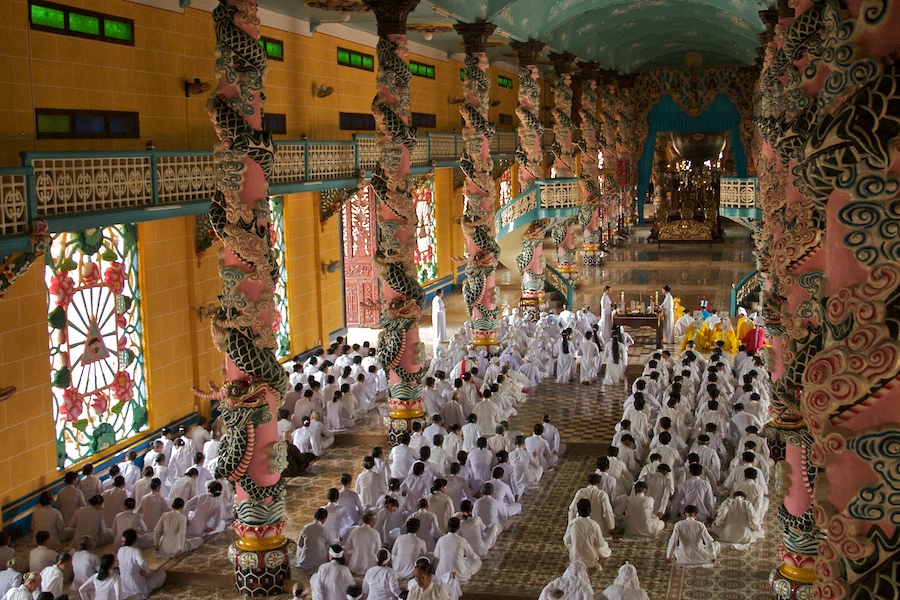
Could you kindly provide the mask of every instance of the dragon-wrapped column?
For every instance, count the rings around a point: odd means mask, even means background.
[[[643,149],[638,147],[636,131],[637,95],[635,91],[636,79],[635,73],[619,76],[616,98],[615,118],[617,122],[616,143],[618,158],[626,160],[627,185],[621,189],[618,198],[617,214],[616,218],[617,226],[617,235],[623,237],[627,235],[635,213],[634,194],[637,164]]]
[[[290,576],[290,560],[297,546],[284,536],[285,489],[281,473],[286,465],[286,443],[279,440],[275,417],[278,404],[288,388],[288,378],[275,356],[276,343],[272,324],[274,316],[274,281],[279,268],[270,250],[268,190],[268,179],[274,160],[274,148],[270,134],[262,129],[267,57],[260,46],[256,0],[222,0],[213,13],[216,36],[216,68],[219,83],[207,106],[220,142],[215,151],[217,189],[210,207],[210,222],[223,243],[219,264],[222,281],[221,306],[212,322],[213,343],[225,354],[225,382],[221,389],[206,394],[195,389],[195,393],[220,400],[221,417],[225,427],[215,474],[236,484],[234,529],[240,538],[228,550],[235,569],[235,584],[239,593],[250,596],[269,596],[283,593],[284,580]]]
[[[458,23],[454,27],[463,39],[465,47],[464,88],[464,101],[459,105],[464,123],[462,132],[463,144],[460,167],[465,177],[463,190],[466,202],[466,209],[462,222],[467,257],[466,276],[463,286],[463,295],[469,311],[473,333],[473,345],[488,347],[493,354],[498,348],[497,332],[499,327],[495,273],[498,262],[499,247],[496,241],[495,218],[495,189],[492,177],[493,163],[490,152],[490,144],[495,132],[494,127],[488,120],[490,81],[488,74],[487,40],[496,27],[490,23]]]
[[[512,42],[511,46],[517,54],[520,68],[518,74],[519,83],[516,113],[520,122],[517,129],[518,143],[516,158],[519,165],[518,177],[520,193],[525,193],[536,185],[537,180],[543,178],[542,151],[543,126],[540,120],[540,76],[536,63],[544,44],[538,41]],[[544,301],[543,245],[544,233],[544,220],[537,220],[530,225],[523,238],[523,248],[516,261],[521,277],[521,301],[523,305],[538,308]]]
[[[616,84],[617,76],[614,70],[602,70],[598,82],[600,101],[601,143],[603,162],[603,173],[601,181],[601,225],[603,229],[602,245],[605,250],[610,246],[614,238],[614,233],[612,225],[620,192],[615,175],[615,169],[617,156],[615,143],[616,135],[615,104]]]
[[[423,420],[423,370],[421,364],[425,356],[425,348],[418,335],[418,321],[425,302],[425,294],[418,281],[413,257],[416,220],[410,186],[411,154],[417,143],[415,128],[410,126],[410,71],[407,58],[406,20],[420,0],[364,0],[376,17],[379,37],[376,49],[378,62],[377,91],[372,106],[378,132],[377,139],[378,159],[371,181],[378,203],[376,210],[379,234],[379,240],[374,259],[375,268],[382,282],[381,330],[377,346],[378,359],[388,373],[388,403],[391,410],[385,419],[391,443],[396,443],[400,435],[410,429],[412,421]]]
[[[554,106],[551,112],[554,120],[554,141],[551,147],[551,152],[554,158],[552,173],[552,178],[572,178],[575,174],[575,155],[574,132],[576,128],[572,118],[573,91],[572,87],[572,65],[576,56],[569,53],[550,54],[550,59],[553,64],[556,75],[554,94]],[[552,232],[553,239],[557,246],[558,270],[572,280],[577,279],[576,250],[574,241],[575,229],[578,222],[577,218],[573,217],[562,221],[555,226]]]
[[[599,154],[601,145],[599,136],[601,124],[596,117],[598,100],[597,81],[599,70],[599,63],[588,62],[579,64],[580,70],[581,90],[579,114],[581,119],[581,140],[577,143],[581,154],[581,171],[579,177],[581,196],[581,207],[578,219],[583,231],[583,246],[582,259],[585,266],[596,266],[601,264],[603,255],[601,247],[602,223],[600,216],[600,208],[601,192],[599,186]]]

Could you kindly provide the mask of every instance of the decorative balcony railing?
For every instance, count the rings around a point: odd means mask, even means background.
[[[566,299],[566,305],[570,307],[574,305],[574,286],[570,280],[556,269],[549,264],[545,265],[544,272],[545,283],[556,291]]]
[[[739,306],[741,306],[747,298],[754,294],[760,293],[762,289],[762,278],[759,270],[755,270],[748,274],[737,283],[733,285],[731,292],[731,314],[735,315]]]
[[[758,199],[758,179],[754,177],[752,178],[720,178],[720,207],[725,208],[748,209],[755,208],[759,208]]]
[[[537,180],[536,184],[516,197],[498,211],[495,222],[498,239],[521,226],[541,218],[552,218],[572,216],[578,213],[580,200],[578,180],[574,178]]]
[[[129,152],[23,152],[23,167],[0,168],[0,255],[28,250],[29,222],[46,218],[51,231],[57,231],[204,213],[215,190],[215,174],[212,151],[167,151],[148,150]],[[372,171],[378,159],[375,135],[358,134],[350,141],[285,140],[276,142],[277,151],[271,181],[273,193],[289,193],[343,187],[356,183],[360,170]],[[430,132],[421,136],[411,158],[413,169],[428,169],[434,162],[448,168],[457,164],[462,145],[459,133]],[[515,153],[515,132],[498,132],[491,145],[495,156],[507,157]]]

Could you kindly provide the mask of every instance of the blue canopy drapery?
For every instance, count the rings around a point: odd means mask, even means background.
[[[660,132],[687,132],[730,131],[737,177],[746,177],[747,159],[738,129],[741,118],[739,112],[725,94],[718,94],[707,110],[698,116],[690,116],[681,109],[669,94],[661,95],[657,103],[648,114],[647,118],[649,131],[638,166],[638,222],[644,225],[644,204],[649,185],[657,135]]]

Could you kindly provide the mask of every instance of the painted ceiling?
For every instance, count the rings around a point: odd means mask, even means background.
[[[548,46],[546,52],[570,52],[583,61],[597,61],[605,68],[628,74],[642,68],[696,65],[752,64],[759,44],[756,35],[766,30],[757,12],[773,6],[776,0],[435,0],[421,2],[409,18],[411,40],[430,46],[451,56],[462,51],[460,37],[448,27],[457,22],[489,21],[498,26],[489,55],[492,62],[503,60],[514,65],[515,59],[507,43],[512,40],[540,40]],[[315,23],[342,22],[349,27],[375,34],[375,17],[364,11],[361,0],[259,0],[259,6]]]

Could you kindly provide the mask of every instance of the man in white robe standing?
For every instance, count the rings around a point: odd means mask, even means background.
[[[611,293],[610,286],[606,285],[601,300],[600,335],[604,345],[610,342],[611,336],[613,319]]]
[[[437,348],[443,343],[447,341],[446,319],[446,311],[443,299],[444,294],[443,289],[438,289],[435,294],[432,301],[432,315],[433,337],[434,348]]]
[[[670,291],[670,286],[663,286],[664,298],[659,307],[662,314],[662,321],[661,325],[662,329],[661,336],[662,342],[666,344],[674,344],[674,299]]]

